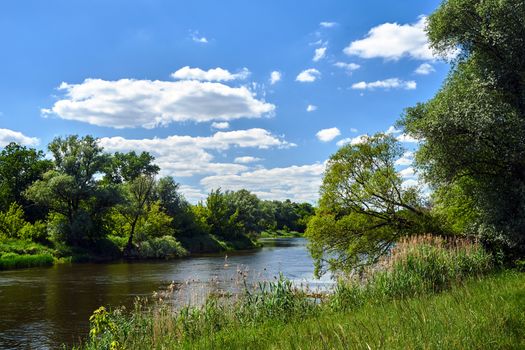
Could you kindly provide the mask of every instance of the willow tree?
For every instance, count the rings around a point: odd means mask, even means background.
[[[431,46],[437,53],[446,57],[453,51],[457,53],[449,76],[438,93],[429,101],[408,109],[402,123],[409,134],[424,141],[416,155],[417,164],[426,180],[433,188],[453,225],[481,236],[489,247],[509,253],[508,256],[522,256],[525,252],[525,15],[525,1],[513,0],[447,0],[429,17],[427,30]]]
[[[316,270],[319,275],[327,268],[342,270],[348,270],[364,264],[375,262],[379,257],[387,252],[393,243],[402,237],[433,230],[427,209],[424,205],[420,191],[417,187],[405,186],[395,167],[395,161],[401,157],[403,150],[393,136],[378,134],[368,138],[359,144],[343,146],[329,159],[321,188],[321,197],[316,215],[309,221],[306,234],[310,241],[309,247],[316,264]]]

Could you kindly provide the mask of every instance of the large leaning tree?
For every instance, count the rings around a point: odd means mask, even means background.
[[[316,215],[309,221],[306,234],[309,239],[309,249],[316,263],[316,274],[321,274],[327,269],[347,271],[374,262],[389,250],[394,242],[402,237],[435,230],[430,219],[428,210],[424,204],[419,188],[415,187],[405,186],[395,167],[395,161],[401,157],[403,150],[394,137],[382,133],[367,138],[361,143],[353,145],[349,144],[342,147],[328,161],[321,189],[321,196]]]
[[[437,54],[450,57],[451,52],[457,52],[449,75],[439,92],[429,101],[408,109],[401,123],[409,134],[424,141],[416,155],[416,161],[421,173],[435,191],[438,203],[449,214],[449,220],[454,228],[479,235],[490,249],[505,252],[509,258],[522,256],[525,252],[525,0],[447,0],[429,17],[427,30],[431,46]]]

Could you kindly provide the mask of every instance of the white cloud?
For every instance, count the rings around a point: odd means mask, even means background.
[[[250,156],[243,156],[241,157],[236,157],[234,160],[235,163],[246,164],[257,162],[258,162],[264,159]]]
[[[231,125],[227,122],[213,122],[211,125],[212,128],[217,129],[222,129],[220,130],[228,129],[230,126]]]
[[[83,83],[77,84],[62,83],[58,89],[65,93],[62,99],[56,102],[51,109],[42,110],[44,115],[52,113],[63,119],[80,121],[96,125],[116,128],[139,127],[151,128],[176,122],[191,121],[196,122],[225,121],[243,118],[259,118],[271,113],[275,110],[275,105],[259,100],[251,90],[244,86],[238,87],[232,87],[219,83],[190,80],[172,82],[168,81],[160,81],[125,79],[114,81],[108,81],[100,79],[86,79]]]
[[[420,187],[420,183],[419,183],[418,179],[410,178],[412,179],[408,179],[404,181],[403,181],[402,185],[401,185],[403,189],[405,189],[415,187]]]
[[[317,106],[309,104],[306,109],[307,112],[312,112],[317,110],[318,108]]]
[[[4,147],[10,143],[13,142],[26,146],[34,146],[39,144],[39,139],[34,137],[27,136],[20,132],[11,130],[10,129],[0,128],[0,147]]]
[[[330,28],[334,27],[338,25],[338,23],[336,22],[322,21],[324,22],[320,22],[320,26],[324,28]]]
[[[409,143],[418,143],[419,141],[419,140],[412,137],[406,134],[401,134],[395,138],[400,142]]]
[[[397,78],[389,78],[391,79],[380,80],[373,82],[367,82],[363,81],[356,83],[352,84],[352,89],[361,90],[373,90],[378,88],[385,89],[400,89],[411,90],[416,89],[417,85],[415,81],[407,81],[401,80]]]
[[[316,163],[310,165],[283,167],[285,168],[260,169],[242,172],[238,174],[222,175],[211,176],[203,178],[200,182],[205,188],[209,190],[220,187],[225,190],[234,190],[247,189],[263,199],[272,200],[281,200],[288,199],[301,202],[303,201],[314,202],[318,197],[319,188],[322,181],[322,175],[325,169],[325,164]]]
[[[350,138],[345,138],[340,140],[336,143],[339,147],[343,146],[347,144],[356,145],[365,142],[368,138],[369,136],[365,134]]]
[[[270,75],[270,84],[273,85],[280,81],[282,79],[282,75],[281,72],[277,71],[272,71]]]
[[[321,74],[317,69],[311,68],[305,70],[298,74],[297,78],[296,76],[296,81],[303,82],[313,82],[319,78],[320,78]]]
[[[364,58],[382,58],[386,59],[397,60],[403,57],[410,57],[423,60],[431,60],[435,58],[430,48],[425,30],[427,19],[425,16],[420,16],[419,20],[413,24],[385,23],[372,28],[368,33],[366,37],[360,40],[354,41],[343,50],[348,55],[355,55]]]
[[[410,165],[413,163],[414,159],[414,152],[408,151],[406,151],[402,156],[401,158],[400,158],[395,161],[395,165],[400,166],[405,166]]]
[[[200,35],[198,31],[195,31],[191,33],[191,39],[195,42],[203,44],[207,44],[209,42],[207,38],[203,36]]]
[[[341,62],[337,62],[333,65],[339,68],[345,69],[347,72],[347,73],[351,74],[351,72],[360,68],[360,64],[350,63]]]
[[[212,69],[206,71],[199,68],[193,68],[186,66],[182,68],[171,74],[171,77],[182,80],[188,80],[211,81],[221,81],[242,80],[246,79],[250,75],[250,71],[246,68],[243,68],[240,72],[236,73],[230,73],[229,71],[219,67]]]
[[[314,58],[313,56],[313,61],[316,62],[322,59],[326,56],[326,52],[327,48],[325,47],[321,47],[316,49],[315,48]]]
[[[316,136],[319,140],[323,142],[327,142],[331,141],[340,135],[341,135],[341,133],[339,129],[335,127],[332,128],[324,129],[323,129],[317,132]]]
[[[399,175],[404,179],[412,179],[417,178],[415,171],[413,167],[408,167],[398,172]]]
[[[182,177],[203,174],[234,174],[248,169],[244,165],[229,163],[222,163],[214,162],[214,157],[209,151],[225,151],[233,147],[267,149],[272,147],[281,148],[288,148],[296,145],[273,135],[265,129],[254,129],[230,131],[226,132],[220,131],[208,137],[198,137],[174,135],[164,138],[142,139],[127,139],[120,137],[101,138],[99,142],[107,152],[123,152],[132,150],[149,152],[156,157],[155,163],[160,166],[162,174]]]
[[[435,71],[434,67],[430,64],[426,63],[422,63],[415,71],[415,73],[421,75],[427,75]]]
[[[179,188],[180,192],[184,195],[185,199],[194,204],[205,200],[207,196],[207,194],[205,193],[200,189],[192,186],[181,184]]]

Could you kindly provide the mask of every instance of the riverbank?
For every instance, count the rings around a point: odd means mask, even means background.
[[[243,251],[260,248],[260,243],[244,235],[239,236],[234,239],[227,240],[209,234],[190,237],[182,237],[178,239],[171,237],[160,237],[137,243],[133,256],[124,256],[123,251],[127,242],[126,238],[111,236],[101,242],[90,250],[79,248],[64,247],[60,248],[53,247],[51,243],[47,245],[41,244],[35,242],[17,239],[4,240],[0,242],[0,271],[23,268],[50,266],[55,264],[68,263],[109,262],[119,260],[145,261],[150,260],[168,260],[194,256],[204,254],[213,254],[225,252]]]
[[[213,293],[202,306],[188,306],[175,311],[170,301],[174,286],[156,295],[150,302],[138,301],[131,313],[118,308],[110,312],[100,307],[91,318],[90,338],[82,349],[118,348],[135,349],[177,348],[190,349],[259,349],[380,348],[481,348],[489,344],[494,348],[514,348],[525,344],[521,330],[525,323],[525,316],[520,307],[525,301],[525,274],[511,271],[495,272],[492,256],[484,251],[479,244],[459,239],[451,241],[426,236],[399,243],[389,257],[382,261],[383,269],[368,271],[366,280],[353,278],[341,280],[331,293],[321,293],[299,287],[283,277],[273,282],[259,282],[252,285],[241,282],[245,290],[228,298]]]
[[[216,333],[210,333],[197,340],[183,342],[175,346],[181,349],[351,349],[472,349],[493,348],[517,349],[525,347],[525,337],[522,330],[525,325],[525,314],[523,313],[525,280],[525,274],[506,272],[479,279],[472,280],[445,293],[433,296],[423,296],[406,300],[395,300],[385,303],[371,303],[353,312],[334,312],[326,311],[306,319],[298,318],[285,322],[277,320],[244,327],[228,327]],[[163,339],[154,340],[149,338],[142,348],[154,348],[162,343]],[[176,343],[172,341],[173,349]]]

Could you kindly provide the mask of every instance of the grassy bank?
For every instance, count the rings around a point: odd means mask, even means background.
[[[91,320],[90,340],[81,348],[90,349],[118,348],[133,349],[256,349],[389,348],[485,348],[511,348],[525,345],[522,329],[525,325],[524,302],[525,274],[514,272],[493,273],[492,257],[476,243],[464,240],[448,240],[421,237],[402,242],[396,246],[391,255],[363,277],[355,276],[340,281],[333,293],[324,295],[295,288],[292,283],[282,278],[272,282],[262,282],[254,286],[245,286],[244,292],[229,298],[211,296],[202,306],[188,306],[174,310],[168,295],[161,294],[152,301],[138,301],[133,311],[119,310],[109,312],[102,308],[96,311]]]
[[[267,230],[262,232],[261,231],[260,237],[263,238],[293,238],[304,237],[304,232],[292,231],[279,230],[271,231]]]

